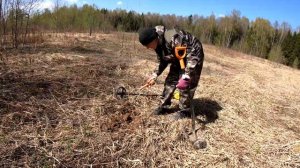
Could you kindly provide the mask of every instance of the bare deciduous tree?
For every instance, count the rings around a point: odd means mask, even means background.
[[[11,19],[8,21],[12,22],[10,23],[12,32],[12,43],[13,47],[18,48],[21,41],[22,42],[24,43],[28,33],[28,30],[30,15],[32,11],[36,5],[39,0],[10,0],[9,3],[8,9],[7,10]],[[24,25],[24,21],[26,22]]]

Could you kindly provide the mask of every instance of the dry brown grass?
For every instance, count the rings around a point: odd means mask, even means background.
[[[197,126],[199,134],[208,141],[208,148],[201,150],[195,150],[189,140],[191,133],[191,119],[184,119],[177,121],[170,120],[169,115],[154,116],[150,115],[159,100],[155,97],[131,96],[123,100],[116,100],[112,94],[115,86],[123,85],[131,92],[138,92],[135,88],[141,86],[154,67],[156,57],[154,53],[141,47],[136,40],[136,35],[121,33],[99,34],[90,37],[85,34],[48,34],[44,43],[34,47],[28,47],[21,50],[10,50],[2,51],[0,71],[0,167],[300,167],[300,91],[300,72],[288,67],[226,49],[219,49],[213,46],[204,45],[206,58],[200,84],[195,96],[196,113],[199,120]],[[160,95],[166,71],[153,88],[141,92]]]

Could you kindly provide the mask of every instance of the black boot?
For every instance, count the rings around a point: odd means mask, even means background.
[[[160,106],[154,110],[153,114],[155,115],[159,115],[166,114],[170,109],[169,110],[169,105],[164,105],[166,106]]]
[[[171,118],[174,120],[178,120],[191,117],[190,113],[187,111],[178,111],[172,115]]]

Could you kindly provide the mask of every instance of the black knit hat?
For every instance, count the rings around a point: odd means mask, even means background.
[[[156,30],[155,28],[144,28],[146,29],[142,29],[139,33],[139,40],[141,44],[145,46],[146,45],[147,45],[151,42],[158,37],[158,33],[157,35]]]

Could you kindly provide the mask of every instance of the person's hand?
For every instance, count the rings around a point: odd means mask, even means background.
[[[149,78],[146,83],[149,87],[155,84],[155,79],[153,78]]]
[[[179,80],[176,86],[177,88],[181,90],[185,90],[187,87],[188,89],[188,87],[190,83],[190,77],[187,75],[182,75],[182,76]]]
[[[145,87],[149,87],[153,86],[156,82],[157,76],[157,74],[153,73],[147,80],[145,84],[139,89],[141,89]]]

